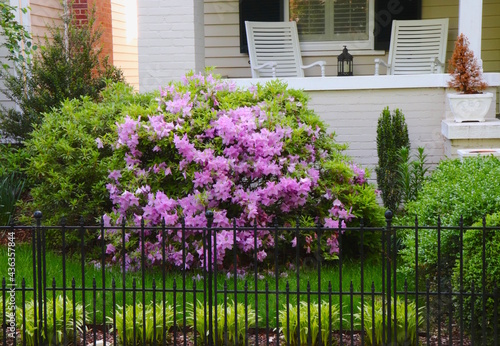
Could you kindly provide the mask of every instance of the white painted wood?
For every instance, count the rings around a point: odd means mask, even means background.
[[[322,71],[321,75],[324,76],[324,71],[325,61],[320,61],[304,66],[302,60],[297,30],[295,22],[257,22],[245,21],[251,70],[253,78],[279,77],[304,77],[304,69],[319,65]]]
[[[448,29],[448,18],[441,19],[415,20],[394,20],[392,24],[391,38],[388,59],[387,63],[380,59],[375,59],[375,75],[379,75],[379,65],[384,65],[387,69],[387,75],[404,75],[438,73],[442,73],[444,69],[447,43]]]
[[[459,33],[463,33],[468,39],[470,43],[470,47],[476,57],[482,66],[481,59],[481,46],[482,24],[483,0],[459,0],[459,8],[458,31]]]

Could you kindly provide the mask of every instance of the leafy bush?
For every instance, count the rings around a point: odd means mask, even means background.
[[[319,323],[320,309],[318,303],[310,303],[308,308],[307,302],[301,301],[299,310],[297,305],[290,304],[279,311],[279,318],[281,325],[281,331],[287,343],[293,346],[304,345],[335,345],[336,341],[331,336],[331,332],[339,328],[340,324],[340,311],[338,306],[325,301],[321,302],[321,326]],[[319,342],[321,335],[321,344]],[[300,344],[298,342],[300,337]]]
[[[51,298],[47,300],[46,307],[42,305],[43,310],[46,308],[47,314],[46,327],[47,335],[45,335],[45,327],[41,332],[43,340],[49,345],[61,345],[66,344],[74,339],[75,335],[84,333],[85,322],[83,318],[83,305],[76,303],[74,307],[72,299],[66,298],[66,309],[65,314],[66,322],[63,326],[64,316],[64,300],[62,296],[58,296],[54,302]],[[25,308],[17,308],[16,323],[20,331],[26,330],[25,337],[23,331],[19,334],[24,345],[32,346],[37,344],[36,337],[37,328],[35,325],[35,310],[39,308],[38,302],[30,300],[26,302]],[[64,341],[64,328],[66,331],[66,343]],[[23,317],[26,324],[27,325],[23,326]]]
[[[214,342],[219,345],[229,345],[244,344],[247,331],[246,327],[251,328],[255,326],[255,311],[250,307],[238,302],[235,307],[234,301],[229,301],[227,304],[223,303],[213,307],[212,320],[213,329],[211,334],[214,336]],[[209,327],[209,319],[208,308],[199,300],[196,305],[196,311],[194,304],[190,304],[186,312],[186,320],[188,324],[194,327],[197,333],[198,341],[201,345],[205,343],[205,336],[209,336],[209,331],[205,330]],[[235,329],[236,323],[238,328],[235,335]],[[215,334],[215,328],[217,328],[217,334]],[[248,323],[245,325],[245,320]]]
[[[85,224],[95,224],[105,212],[111,210],[111,206],[106,188],[107,179],[112,161],[112,151],[108,146],[99,150],[100,142],[96,142],[96,137],[100,137],[104,142],[109,141],[113,142],[116,138],[115,123],[126,114],[147,114],[154,111],[157,106],[154,94],[136,94],[131,87],[120,82],[109,85],[101,94],[102,99],[98,104],[87,97],[64,101],[61,108],[46,114],[44,122],[34,130],[30,139],[26,141],[24,150],[27,155],[25,173],[31,186],[30,195],[22,204],[20,222],[31,223],[33,212],[39,209],[43,214],[43,223],[47,225],[57,225],[64,217],[67,224],[75,225],[82,219]],[[47,240],[49,246],[55,249],[62,248],[61,232],[49,230]],[[66,239],[69,251],[80,243],[80,236],[75,232],[68,232]],[[86,245],[91,248],[97,238],[97,234],[86,235]]]
[[[391,306],[392,311],[391,316],[391,339],[394,339],[394,327],[396,324],[396,342],[392,341],[391,345],[399,345],[403,346],[410,345],[418,345],[418,340],[416,332],[417,328],[416,323],[417,312],[415,302],[406,302],[398,297],[395,311],[394,303]],[[380,346],[385,345],[384,341],[389,337],[388,333],[387,314],[384,319],[383,312],[385,307],[387,313],[387,305],[383,304],[383,300],[378,299],[373,302],[366,302],[364,306],[364,323],[365,341],[367,345],[374,346]],[[418,319],[420,328],[424,321],[423,312],[419,310],[419,315]],[[359,322],[361,319],[361,305],[358,308],[360,312],[355,316]],[[396,320],[393,318],[396,310]],[[384,338],[384,329],[385,331],[385,339]]]
[[[108,64],[107,59],[101,57],[102,48],[98,45],[102,31],[95,24],[95,10],[91,10],[89,16],[87,24],[77,25],[72,15],[62,16],[63,24],[56,27],[49,27],[50,37],[45,37],[45,45],[38,50],[38,54],[33,54],[32,63],[16,65],[16,73],[8,73],[8,69],[1,72],[5,85],[4,94],[18,106],[19,110],[15,108],[7,109],[3,106],[0,112],[0,120],[4,134],[10,138],[21,141],[27,139],[35,124],[41,124],[45,113],[50,112],[54,107],[58,108],[63,100],[88,96],[92,99],[98,99],[100,91],[106,86],[106,78],[115,82],[124,81],[120,70]]]
[[[164,333],[168,336],[168,331],[174,324],[174,307],[168,304],[165,307],[165,314],[163,314],[163,301],[155,304],[151,303],[144,306],[140,301],[136,301],[134,305],[127,305],[125,308],[125,321],[124,319],[123,306],[116,306],[116,331],[122,345],[130,344],[135,340],[135,345],[153,345],[155,340],[157,344],[162,344],[164,340]],[[108,316],[108,322],[113,323],[113,319]],[[145,310],[145,320],[142,318]],[[125,338],[123,333],[125,325]],[[145,340],[144,338],[145,331]]]
[[[365,171],[355,166],[342,152],[343,147],[335,142],[332,135],[326,134],[326,126],[307,106],[307,98],[303,92],[289,89],[279,80],[247,89],[236,89],[234,85],[211,76],[189,74],[180,82],[173,82],[161,92],[158,112],[154,114],[130,115],[118,127],[118,140],[115,145],[115,158],[122,161],[110,175],[111,181],[108,187],[116,212],[110,216],[113,221],[119,223],[126,219],[137,224],[142,216],[146,225],[160,225],[163,220],[167,226],[181,226],[181,217],[187,227],[206,227],[205,209],[214,209],[213,227],[229,227],[234,217],[237,226],[267,225],[277,218],[284,224],[294,224],[298,214],[307,225],[313,226],[317,220],[329,227],[338,228],[339,220],[343,220],[342,226],[356,218],[365,218],[368,225],[379,224],[382,220],[381,208],[377,205],[374,188],[366,183]],[[187,251],[187,268],[200,263],[202,231],[187,229],[185,242],[181,243],[176,232],[168,232],[168,261],[176,266],[183,265],[180,260],[183,246]],[[275,244],[267,231],[260,232],[257,249],[253,249],[253,232],[241,231],[235,241],[242,254],[252,255],[256,250],[260,261]],[[224,231],[217,232],[218,264],[223,265],[225,252],[233,247],[232,232]],[[140,242],[136,234],[131,233],[126,250],[131,268],[138,265]],[[148,258],[156,258],[161,241],[152,235],[144,244]],[[337,236],[333,233],[322,245],[322,253],[334,255],[338,250]],[[106,233],[117,254],[122,250],[121,239],[111,232]],[[292,243],[293,235],[285,240]]]
[[[476,294],[482,294],[483,290],[482,274],[485,270],[485,284],[484,289],[487,294],[493,294],[500,281],[500,229],[500,211],[486,216],[485,221],[485,227],[497,227],[494,229],[487,229],[485,233],[485,248],[486,268],[483,268],[482,260],[483,248],[483,230],[479,229],[466,231],[463,238],[463,288],[464,292],[472,292],[472,286]],[[464,327],[469,333],[474,336],[474,341],[481,344],[486,337],[486,344],[493,344],[493,340],[495,324],[495,306],[494,297],[488,297],[484,306],[482,296],[476,295],[473,302],[470,295],[463,296]],[[455,291],[460,291],[460,263],[458,259],[453,272],[454,277],[453,282]],[[459,318],[460,306],[461,300],[456,298],[456,314]],[[482,334],[483,326],[482,314],[486,313],[486,318],[484,327],[487,335]],[[482,222],[476,222],[472,227],[482,227]],[[496,326],[500,326],[500,317],[497,317]]]
[[[427,156],[424,152],[424,147],[418,147],[416,158],[412,159],[410,156],[410,149],[406,147],[402,147],[399,152],[400,162],[398,170],[401,190],[402,202],[405,206],[409,202],[417,199],[426,177],[428,169],[426,160]]]
[[[392,114],[387,106],[383,111],[378,120],[377,133],[377,143],[378,165],[376,169],[378,187],[381,191],[382,199],[386,208],[394,212],[398,211],[402,196],[398,169],[401,162],[401,158],[398,154],[402,147],[410,148],[410,144],[407,127],[404,115],[400,109],[395,109]]]
[[[492,213],[500,209],[500,161],[491,155],[490,157],[476,157],[466,158],[462,161],[457,159],[442,161],[424,184],[417,200],[406,204],[406,215],[396,220],[395,223],[401,225],[412,225],[417,217],[420,226],[436,226],[439,215],[442,226],[458,226],[462,216],[464,226],[469,226],[481,219],[484,214]],[[418,250],[420,283],[424,285],[428,278],[432,286],[436,284],[437,264],[437,231],[421,229],[419,233],[419,246]],[[455,264],[459,244],[458,240],[459,232],[452,230],[441,230],[441,274],[446,288],[449,283],[452,269]],[[404,247],[401,251],[402,259],[399,269],[409,278],[414,278],[415,268],[415,240],[414,231],[410,231],[404,236],[403,243]]]
[[[112,141],[116,138],[114,124],[126,114],[142,114],[151,112],[158,106],[153,94],[136,94],[132,88],[121,83],[115,83],[110,85],[101,93],[102,101],[97,103],[87,97],[65,101],[60,108],[46,114],[45,122],[34,130],[31,137],[25,144],[25,150],[28,155],[25,172],[32,185],[31,199],[24,204],[25,218],[31,217],[33,210],[41,210],[44,215],[44,222],[48,224],[58,224],[63,216],[69,224],[76,224],[82,216],[87,224],[99,220],[102,215],[111,208],[106,187],[107,178],[112,160],[112,150],[108,147],[99,149],[100,144],[95,141],[97,137]]]

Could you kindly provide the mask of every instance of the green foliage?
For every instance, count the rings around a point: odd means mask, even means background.
[[[426,160],[427,156],[424,152],[424,147],[417,147],[417,155],[415,159],[411,159],[410,154],[410,149],[407,147],[401,147],[398,154],[400,161],[399,168],[398,170],[403,204],[405,205],[409,202],[417,199],[420,191],[425,180],[428,169],[426,166]]]
[[[30,64],[32,54],[37,48],[36,46],[32,46],[32,38],[30,33],[25,28],[25,27],[16,20],[16,14],[19,9],[15,6],[13,6],[6,2],[1,1],[0,4],[0,35],[6,40],[1,44],[8,49],[9,54],[6,58],[21,67],[25,63]],[[11,66],[5,63],[2,66],[5,71],[9,70]],[[21,8],[20,11],[24,14],[28,13],[29,7],[27,8]]]
[[[320,312],[320,308],[318,303],[310,303],[308,308],[308,302],[300,301],[300,310],[297,305],[289,304],[287,308],[286,304],[279,312],[279,318],[281,326],[281,331],[286,341],[292,346],[305,345],[325,345],[336,344],[335,340],[331,338],[331,332],[339,328],[340,320],[340,311],[337,305],[324,301],[321,304],[321,326],[319,322]],[[321,336],[321,343],[319,342]]]
[[[407,127],[404,115],[401,110],[397,109],[391,114],[389,108],[386,106],[378,120],[377,135],[377,143],[378,165],[376,169],[378,187],[381,191],[384,205],[387,209],[397,212],[401,201],[402,194],[399,182],[399,176],[398,169],[401,162],[401,158],[398,154],[400,149],[404,147],[410,148],[410,144]]]
[[[1,108],[0,117],[3,133],[11,139],[21,141],[28,138],[34,126],[41,123],[44,117],[44,113],[50,112],[53,108],[58,108],[63,100],[88,96],[92,99],[99,99],[99,92],[106,86],[106,78],[115,81],[124,81],[121,71],[108,64],[107,59],[101,57],[102,48],[98,45],[102,31],[96,28],[95,21],[95,10],[89,12],[89,19],[87,24],[77,25],[71,16],[62,16],[64,23],[60,26],[49,28],[50,35],[45,37],[45,45],[40,49],[39,53],[33,56],[32,63],[16,67],[15,73],[10,73],[6,69],[2,74],[5,84],[4,94],[20,108]]]
[[[398,297],[395,311],[393,301],[391,301],[391,339],[394,339],[394,326],[396,326],[396,342],[392,341],[391,345],[403,346],[410,345],[418,345],[418,341],[416,333],[417,328],[416,324],[417,316],[416,303],[402,300]],[[383,338],[385,329],[385,340],[388,340],[388,335],[387,312],[389,311],[386,304],[383,304],[383,300],[379,299],[372,302],[366,302],[364,306],[364,321],[365,341],[368,346],[380,346],[385,345]],[[418,320],[419,327],[424,323],[424,317],[420,307],[419,312]],[[358,306],[359,311],[355,316],[359,322],[361,319],[361,306]],[[393,318],[396,312],[396,319]]]
[[[14,214],[16,204],[20,197],[23,190],[25,180],[17,173],[14,172],[4,177],[0,177],[0,226],[9,225],[11,221]]]
[[[144,306],[140,301],[136,301],[134,305],[127,305],[125,308],[125,318],[124,320],[123,306],[116,306],[116,331],[119,337],[121,345],[131,344],[135,339],[135,345],[153,345],[154,341],[158,344],[162,344],[164,340],[163,337],[168,335],[168,331],[174,324],[174,307],[168,304],[165,305],[165,314],[163,314],[163,301],[155,304],[151,303]],[[108,322],[113,323],[113,319],[108,316]],[[145,320],[142,318],[145,310]],[[125,325],[125,339],[123,334]],[[145,331],[145,340],[144,338]]]
[[[468,158],[442,161],[424,184],[417,200],[411,202],[406,205],[406,215],[395,220],[395,224],[404,225],[412,225],[417,217],[420,226],[437,226],[439,215],[442,226],[458,226],[463,216],[463,226],[469,226],[481,219],[484,214],[492,213],[500,209],[500,161],[492,156],[487,157],[472,157]],[[433,230],[427,230],[421,229],[419,233],[418,253],[420,282],[424,284],[429,278],[431,285],[435,284],[437,269],[437,232]],[[441,230],[441,274],[449,281],[452,269],[455,264],[456,257],[459,250],[458,232],[451,230]],[[410,231],[403,238],[404,249],[401,250],[402,260],[399,270],[409,278],[413,278],[415,274],[415,239],[414,232]]]
[[[85,324],[83,317],[83,305],[77,303],[73,307],[73,301],[66,297],[66,306],[64,311],[64,300],[62,296],[58,296],[55,301],[51,300],[47,300],[46,307],[42,305],[42,308],[47,310],[46,329],[47,333],[45,336],[45,327],[41,332],[44,341],[49,345],[62,345],[72,341],[76,333],[81,335],[84,331]],[[20,337],[24,344],[30,346],[36,345],[36,336],[37,328],[35,325],[35,309],[38,312],[39,305],[34,300],[26,301],[25,309],[21,308],[16,308],[16,323],[19,330],[22,331],[26,328],[26,334],[24,339],[23,332],[20,333]],[[64,343],[64,328],[66,331],[66,343]],[[63,326],[64,316],[65,311],[66,322]],[[26,324],[23,327],[23,318]],[[74,328],[76,325],[76,331]]]
[[[230,301],[226,304],[222,303],[213,307],[212,319],[214,342],[219,345],[230,345],[243,344],[245,340],[245,336],[247,332],[245,325],[245,321],[247,321],[247,327],[252,328],[255,324],[255,310],[239,302],[235,304],[234,301]],[[209,336],[209,317],[208,308],[199,300],[196,305],[196,310],[194,304],[189,305],[186,312],[186,320],[188,324],[194,327],[198,334],[198,342],[203,345],[206,341],[204,335]],[[235,327],[237,323],[237,331],[235,335]],[[215,334],[215,328],[217,328],[217,334]]]
[[[485,235],[484,239],[486,268],[483,267],[483,229],[472,229],[465,232],[463,239],[463,285],[462,287],[465,292],[472,292],[472,286],[476,294],[474,300],[468,295],[463,296],[464,326],[468,333],[474,336],[474,341],[478,343],[482,343],[485,337],[486,344],[493,344],[493,340],[495,321],[494,317],[495,309],[494,296],[487,297],[485,305],[482,298],[483,288],[483,279],[482,275],[484,270],[485,274],[484,291],[488,294],[493,294],[497,288],[497,300],[498,298],[498,282],[500,282],[500,211],[486,216],[485,221]],[[460,275],[461,271],[459,259],[457,261],[453,273],[454,277],[453,282],[455,291],[460,291]],[[455,301],[456,307],[456,314],[459,318],[459,305],[461,302],[458,297]],[[486,318],[484,327],[486,332],[483,336],[483,325],[482,314],[486,313]],[[473,223],[473,227],[483,227],[483,221]],[[500,326],[500,317],[497,317],[496,326]]]
[[[157,106],[154,94],[137,94],[128,86],[121,83],[115,83],[109,85],[101,94],[101,102],[93,102],[89,97],[64,101],[60,109],[55,109],[46,115],[45,121],[33,131],[32,136],[25,144],[25,150],[28,155],[25,172],[32,186],[30,199],[23,204],[24,214],[23,221],[27,222],[35,210],[41,210],[44,215],[44,224],[58,224],[64,216],[69,224],[77,224],[82,216],[87,224],[97,221],[111,206],[106,188],[107,179],[112,161],[112,148],[105,143],[113,142],[116,135],[115,122],[126,114],[150,114]],[[101,139],[104,148],[98,148],[97,138]]]
[[[31,138],[25,142],[26,167],[24,171],[31,187],[30,195],[21,205],[19,222],[31,224],[34,211],[39,210],[43,212],[43,224],[59,224],[64,217],[67,224],[76,225],[82,220],[87,224],[94,224],[103,214],[111,209],[111,204],[106,186],[112,160],[112,149],[110,145],[116,139],[115,122],[126,114],[151,114],[157,106],[154,94],[136,94],[131,87],[120,82],[109,85],[101,94],[102,101],[97,103],[87,97],[65,101],[60,108],[46,114],[45,121],[33,131]],[[57,249],[61,248],[61,232],[48,230],[48,246]],[[76,232],[68,232],[66,239],[67,249],[71,251],[80,245],[80,235]],[[96,244],[98,233],[85,235],[85,243],[89,249]],[[97,138],[101,139],[104,148],[98,148]]]

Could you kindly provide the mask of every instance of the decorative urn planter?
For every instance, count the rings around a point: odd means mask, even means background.
[[[478,94],[447,94],[451,111],[454,116],[455,122],[474,121],[484,122],[492,101],[493,99],[493,94],[489,92]]]

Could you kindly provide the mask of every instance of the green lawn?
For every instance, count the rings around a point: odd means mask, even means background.
[[[197,300],[203,301],[203,290],[204,280],[202,271],[176,272],[168,272],[164,274],[160,268],[147,269],[144,274],[144,281],[141,272],[127,272],[125,278],[119,267],[100,268],[88,262],[84,266],[85,274],[82,278],[82,262],[74,258],[67,258],[64,270],[62,264],[62,255],[48,251],[46,256],[47,278],[47,298],[64,294],[80,302],[85,301],[86,311],[91,320],[95,317],[97,323],[103,323],[103,312],[108,316],[112,316],[113,305],[123,305],[125,288],[125,304],[132,304],[134,299],[148,303],[153,300],[153,279],[156,285],[156,302],[163,301],[164,297],[169,304],[175,303],[179,320],[183,319],[182,313],[187,305]],[[218,296],[213,298],[214,305],[216,298],[218,304],[235,300],[245,302],[247,306],[257,307],[257,313],[261,318],[261,323],[266,324],[265,315],[269,316],[269,324],[272,326],[276,318],[276,302],[282,310],[288,299],[289,303],[296,304],[297,299],[304,301],[317,302],[319,295],[321,300],[339,304],[339,286],[340,274],[338,262],[324,264],[318,276],[318,269],[314,265],[300,268],[298,282],[297,271],[278,267],[279,278],[270,270],[262,270],[256,275],[252,269],[243,277],[236,281],[236,296],[234,289],[234,279],[220,272],[213,276],[217,284]],[[351,302],[355,313],[361,299],[361,260],[345,260],[342,266],[342,305],[343,317],[347,319],[346,326],[350,326]],[[32,299],[33,275],[32,249],[30,244],[21,244],[16,247],[16,274],[17,288],[16,299],[17,305],[20,309],[24,290],[25,300]],[[376,292],[382,291],[382,268],[379,258],[370,258],[363,263],[364,299],[371,300],[372,283]],[[7,263],[7,249],[0,246],[0,263]],[[0,277],[7,277],[7,266],[0,265]],[[85,280],[86,293],[84,298],[80,289]],[[403,280],[398,278],[398,290],[403,290]],[[21,280],[24,279],[26,290],[22,289]],[[64,291],[63,274],[66,279],[66,286]],[[350,295],[351,283],[354,294]],[[278,290],[278,303],[276,299],[276,290]],[[319,285],[322,293],[317,294]],[[192,286],[196,284],[196,294]],[[113,290],[113,279],[116,286]],[[135,292],[133,286],[135,280]]]

